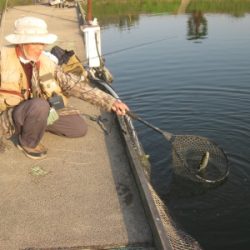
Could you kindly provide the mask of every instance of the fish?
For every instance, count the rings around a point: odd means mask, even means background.
[[[209,159],[209,153],[207,150],[203,155],[200,162],[198,170],[199,172],[203,170],[207,167]]]

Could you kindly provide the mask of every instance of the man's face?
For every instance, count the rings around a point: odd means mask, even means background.
[[[31,60],[36,62],[37,61],[38,61],[41,54],[44,49],[45,45],[41,43],[31,43],[29,44],[23,44],[22,46],[22,50],[26,59]]]

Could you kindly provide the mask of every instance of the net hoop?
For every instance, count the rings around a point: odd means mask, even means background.
[[[194,181],[213,184],[222,182],[228,177],[229,173],[229,162],[227,157],[224,151],[214,142],[206,138],[201,136],[187,135],[176,135],[171,138],[171,141],[173,148],[172,154],[174,171],[178,174]],[[208,157],[207,164],[201,171],[199,167],[204,156],[205,152],[209,152],[210,157]]]

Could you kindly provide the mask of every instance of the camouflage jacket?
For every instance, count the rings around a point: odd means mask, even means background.
[[[56,66],[55,69],[54,77],[62,90],[62,94],[68,97],[73,96],[86,101],[107,111],[111,111],[112,104],[117,100],[112,96],[99,89],[90,83],[88,79],[83,76],[78,76],[71,73],[65,73],[60,66]],[[15,131],[13,122],[12,117],[12,113],[14,106],[5,110],[0,113],[0,137],[4,136],[8,138],[12,136]],[[1,64],[1,55],[0,57],[0,66]],[[0,82],[0,90],[1,88],[1,81]],[[1,66],[0,71],[1,73]],[[0,78],[1,79],[1,74]]]

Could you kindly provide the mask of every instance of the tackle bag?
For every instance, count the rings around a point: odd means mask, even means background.
[[[51,50],[51,54],[52,54],[57,57],[58,61],[58,64],[61,65],[62,68],[64,72],[68,73],[72,73],[78,75],[82,75],[86,77],[87,77],[88,73],[87,72],[84,68],[80,60],[77,56],[73,50],[65,50],[58,46],[54,46]]]

